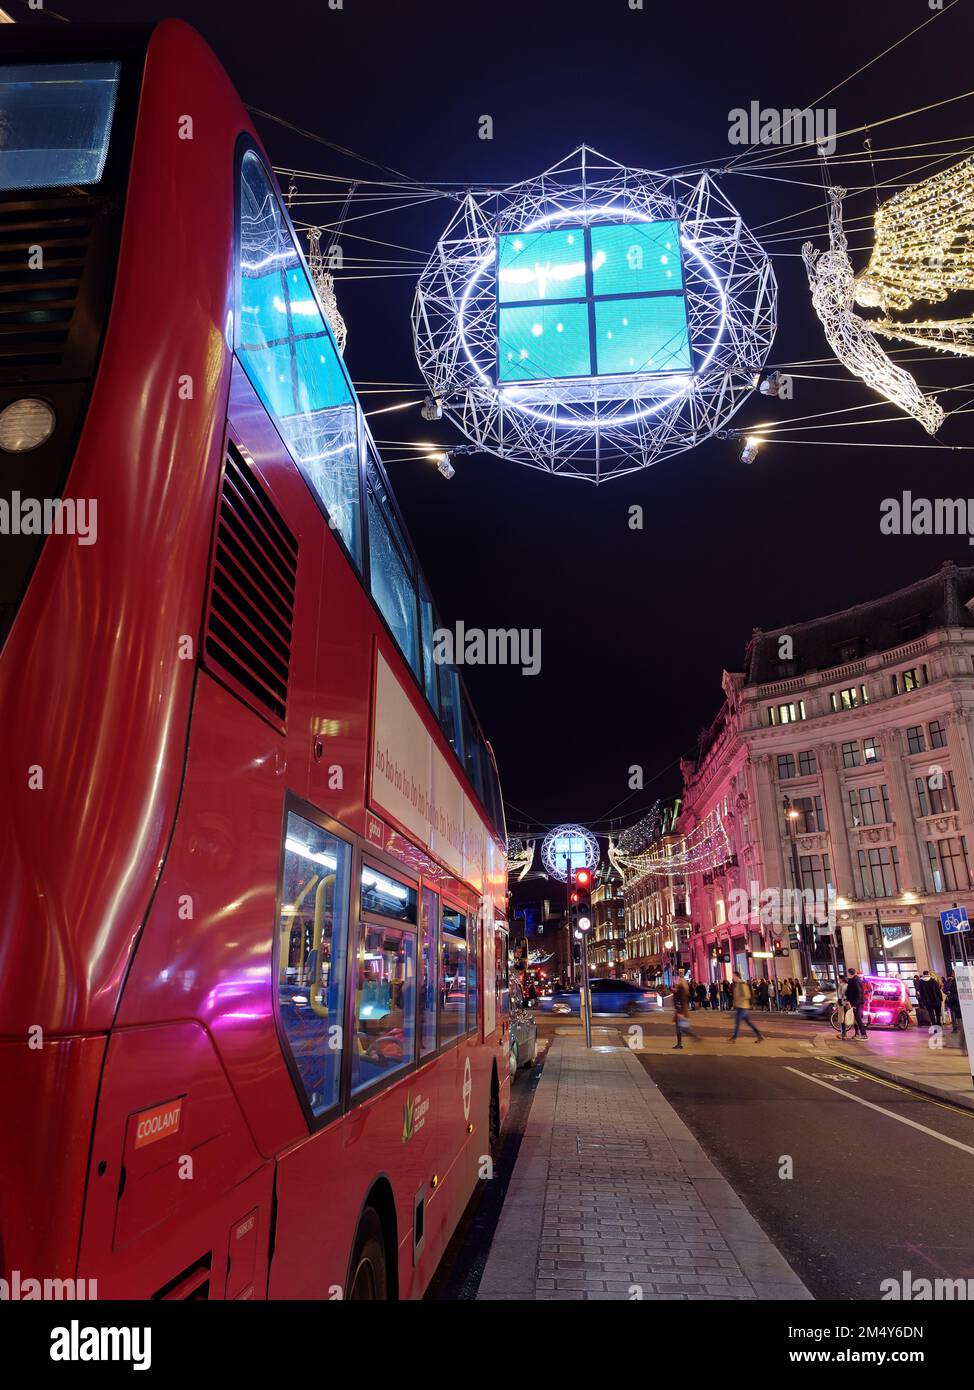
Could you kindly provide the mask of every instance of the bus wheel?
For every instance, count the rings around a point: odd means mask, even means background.
[[[356,1301],[386,1301],[387,1295],[386,1257],[383,1232],[379,1216],[373,1208],[367,1207],[363,1213],[358,1230],[351,1267],[350,1283],[347,1298]]]

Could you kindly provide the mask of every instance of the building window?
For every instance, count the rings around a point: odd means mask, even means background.
[[[794,798],[793,805],[800,815],[797,824],[799,834],[808,834],[825,831],[825,825],[822,800],[821,796]]]
[[[830,694],[832,711],[850,710],[868,703],[868,696],[866,686],[864,685],[849,687]]]
[[[783,725],[806,719],[805,701],[799,701],[768,707],[768,721],[770,725]]]
[[[887,785],[883,785],[850,790],[849,794],[850,804],[854,826],[864,825],[871,826],[893,822]]]
[[[860,749],[858,742],[845,742],[842,746],[843,765],[848,768],[856,767],[860,765],[861,760]]]
[[[874,737],[863,739],[863,759],[865,763],[878,763],[882,761],[882,753],[880,740]]]
[[[965,891],[971,887],[966,842],[964,837],[927,841],[927,851],[931,878],[934,893],[960,891]]]
[[[898,851],[896,847],[858,850],[858,863],[862,894],[865,898],[888,897],[899,894],[900,890],[899,878]]]
[[[437,958],[438,896],[429,887],[423,887],[421,897],[420,968],[420,1057],[425,1056],[436,1050],[437,1041]]]
[[[799,752],[798,759],[799,775],[804,776],[817,774],[817,760],[815,752],[811,750]]]
[[[947,771],[944,786],[936,785],[938,778],[933,774],[929,780],[923,777],[915,777],[915,787],[920,816],[941,814],[958,810],[958,806],[953,771]]]
[[[785,780],[795,777],[795,760],[792,754],[786,754],[784,755],[778,755],[777,762],[779,780]]]
[[[801,876],[800,888],[823,894],[830,894],[832,887],[832,882],[828,855],[810,855],[799,857],[799,869]]]
[[[919,688],[927,683],[926,678],[926,666],[919,668],[912,668],[901,673],[901,678],[902,688],[905,693]]]
[[[946,747],[946,733],[944,724],[940,720],[936,720],[928,724],[929,739],[931,749]]]
[[[912,726],[907,729],[907,741],[909,754],[925,752],[925,741],[924,732],[922,726]]]

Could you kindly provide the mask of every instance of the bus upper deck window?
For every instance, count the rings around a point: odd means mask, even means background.
[[[117,62],[83,62],[79,63],[0,65],[0,190],[45,188],[93,185],[101,180],[106,160],[121,68]]]

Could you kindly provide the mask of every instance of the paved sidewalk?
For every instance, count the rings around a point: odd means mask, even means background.
[[[974,1111],[974,1086],[968,1056],[959,1046],[959,1035],[952,1034],[948,1026],[942,1035],[943,1047],[931,1046],[931,1035],[925,1026],[906,1031],[871,1029],[867,1041],[844,1041],[833,1033],[815,1035],[815,1043],[819,1049],[836,1055],[867,1072]]]
[[[480,1300],[809,1299],[811,1295],[706,1156],[702,1149],[613,1027],[594,1030],[598,1050],[586,1051],[580,1037],[557,1032],[551,1044],[478,1294]]]

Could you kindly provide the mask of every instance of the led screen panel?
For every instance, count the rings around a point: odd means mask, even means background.
[[[587,294],[586,277],[586,253],[584,228],[557,229],[538,232],[501,235],[498,239],[498,299],[500,303],[533,302],[540,300],[581,298]]]
[[[527,381],[585,376],[591,375],[591,353],[588,303],[582,302],[549,306],[543,304],[502,307],[499,311],[498,338],[498,377],[501,382]]]
[[[691,362],[685,298],[681,295],[664,295],[645,298],[608,299],[595,301],[596,372],[599,376],[626,373],[658,373],[690,370]]]
[[[682,291],[683,283],[678,227],[675,220],[657,223],[593,226],[590,230],[594,296]]]

